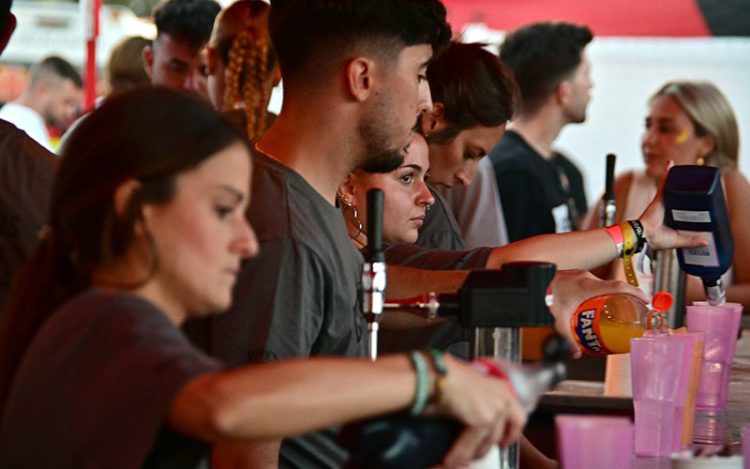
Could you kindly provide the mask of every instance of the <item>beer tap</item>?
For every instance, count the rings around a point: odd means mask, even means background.
[[[601,217],[601,226],[606,227],[614,224],[615,220],[616,206],[616,202],[614,194],[614,174],[616,158],[615,154],[611,153],[606,156],[605,189],[602,199],[603,203]]]
[[[382,225],[384,194],[381,189],[372,189],[367,192],[367,236],[368,244],[365,251],[365,260],[361,277],[363,310],[368,326],[369,348],[370,357],[374,362],[377,358],[379,322],[383,311],[386,283],[386,272],[385,259],[382,247]]]

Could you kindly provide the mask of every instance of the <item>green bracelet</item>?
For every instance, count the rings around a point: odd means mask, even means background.
[[[448,370],[443,357],[443,353],[433,348],[428,348],[427,351],[429,354],[433,368],[436,374],[434,388],[430,402],[435,403],[439,403],[447,382],[447,378]]]
[[[423,412],[427,404],[429,396],[429,385],[430,377],[427,363],[421,352],[417,351],[413,351],[410,355],[411,361],[416,374],[416,388],[413,402],[409,412],[412,415],[418,415]]]

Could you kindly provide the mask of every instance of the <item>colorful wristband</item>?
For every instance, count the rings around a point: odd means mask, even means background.
[[[633,286],[638,287],[638,280],[633,266],[632,259],[633,255],[636,253],[637,237],[634,229],[628,222],[624,222],[620,225],[623,236],[623,250],[622,252],[623,266],[627,282]]]
[[[419,415],[424,411],[428,401],[430,392],[429,391],[430,378],[427,363],[422,353],[418,351],[413,351],[410,355],[411,361],[415,371],[416,377],[416,386],[414,398],[409,413],[414,416]]]
[[[436,375],[434,388],[430,402],[435,403],[439,403],[444,389],[447,383],[447,376],[448,370],[445,363],[442,352],[432,348],[428,348],[427,351],[430,357],[432,365]]]
[[[616,257],[621,257],[623,250],[623,228],[619,225],[612,225],[605,228],[605,229],[614,242],[616,247],[617,254]]]

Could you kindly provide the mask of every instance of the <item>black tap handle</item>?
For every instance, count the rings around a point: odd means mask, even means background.
[[[370,262],[384,262],[384,254],[382,248],[383,207],[384,201],[384,192],[380,189],[370,189],[367,193],[367,235],[368,239],[367,254],[367,260]]]
[[[606,155],[605,191],[604,196],[604,200],[614,200],[614,179],[615,169],[616,155],[612,153]]]

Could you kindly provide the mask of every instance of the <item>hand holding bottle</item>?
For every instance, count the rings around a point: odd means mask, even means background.
[[[482,358],[469,365],[446,356],[445,363],[448,370],[440,396],[431,411],[417,416],[399,413],[358,422],[344,427],[341,441],[350,452],[351,458],[345,469],[410,469],[416,467],[432,467],[442,462],[443,467],[456,467],[480,457],[499,442],[504,446],[514,442],[520,435],[526,416],[535,406],[542,394],[564,379],[565,367],[561,360],[568,353],[563,338],[556,337],[545,344],[545,361],[531,365],[524,365],[503,359]]]
[[[571,319],[570,329],[580,349],[588,354],[597,355],[617,354],[630,352],[630,339],[641,337],[648,330],[652,330],[659,334],[667,331],[663,312],[669,309],[674,301],[669,293],[661,291],[655,294],[649,305],[632,296],[620,294],[604,295],[591,298],[583,302],[576,310]]]
[[[514,442],[519,438],[526,419],[526,414],[507,381],[484,375],[471,366],[445,355],[445,359],[448,372],[445,385],[437,402],[435,412],[439,414],[454,417],[466,426],[461,432],[455,443],[444,459],[445,467],[455,467],[483,456],[491,447],[499,442],[502,447]]]
[[[649,299],[641,289],[616,280],[602,280],[587,271],[577,270],[559,270],[550,285],[553,300],[549,308],[555,319],[555,328],[562,336],[566,338],[573,348],[574,357],[580,357],[581,353],[572,334],[570,326],[571,316],[581,303],[590,298],[607,294],[621,293],[633,296],[646,303]]]

